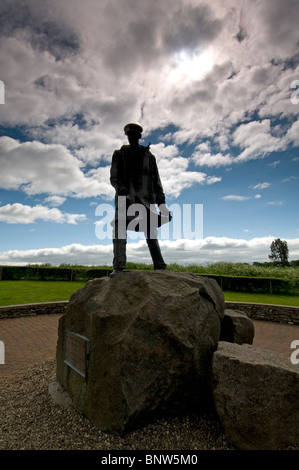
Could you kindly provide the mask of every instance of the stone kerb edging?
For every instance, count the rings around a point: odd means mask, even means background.
[[[254,304],[243,302],[225,302],[225,308],[235,310],[239,310],[247,314],[250,319],[257,320],[267,321],[299,325],[299,307],[285,306],[266,304]],[[44,314],[65,314],[68,305],[68,301],[60,301],[58,302],[48,302],[29,304],[13,305],[0,307],[0,319],[10,318],[14,318]]]
[[[0,319],[11,318],[15,318],[29,316],[33,316],[43,314],[64,314],[66,311],[68,305],[68,301],[61,301],[57,302],[47,302],[39,303],[25,304],[5,306],[0,307]]]
[[[240,310],[253,320],[258,320],[275,322],[291,324],[295,325],[299,325],[299,307],[291,306],[286,306],[267,304],[254,304],[243,302],[225,302],[225,308],[229,308],[235,310]]]

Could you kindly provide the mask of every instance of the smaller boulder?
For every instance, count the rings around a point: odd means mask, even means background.
[[[252,345],[255,332],[254,329],[254,325],[252,321],[246,314],[239,310],[226,309],[224,313],[224,317],[222,321],[221,328],[220,341],[224,341],[233,343],[242,344],[246,343]]]
[[[298,405],[299,389],[299,367],[292,364],[290,358],[281,354],[247,344],[239,345],[226,342],[219,342],[217,350],[213,355],[211,369],[211,385],[215,407],[228,438],[241,450],[280,450],[299,445],[299,409]]]

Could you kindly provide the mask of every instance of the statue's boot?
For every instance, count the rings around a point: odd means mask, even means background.
[[[161,269],[166,269],[166,264],[162,256],[158,240],[156,239],[147,239],[148,249],[149,247],[150,254],[152,258],[155,270],[158,269],[163,270]]]
[[[126,267],[126,243],[127,243],[126,239],[116,239],[116,237],[113,241],[113,250],[114,254],[113,263],[113,271],[110,275],[110,277],[113,277],[122,272]]]

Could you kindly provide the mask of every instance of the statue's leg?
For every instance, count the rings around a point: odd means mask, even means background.
[[[166,264],[161,253],[159,243],[157,239],[151,239],[149,238],[145,241],[147,241],[148,246],[153,262],[155,271],[157,269],[166,269]]]
[[[146,240],[153,262],[155,270],[162,269],[166,269],[166,264],[163,258],[160,248],[158,240],[158,229],[155,223],[151,218],[149,209],[147,211],[147,229],[145,233]]]
[[[110,276],[112,277],[121,272],[126,268],[126,248],[127,240],[123,238],[119,238],[118,235],[118,225],[116,221],[115,226],[115,228],[113,234],[113,271]]]
[[[113,254],[114,256],[113,261],[113,265],[114,269],[122,270],[126,268],[126,240],[122,240],[114,239],[113,242]]]

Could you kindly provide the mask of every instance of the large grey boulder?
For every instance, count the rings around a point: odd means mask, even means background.
[[[244,344],[242,343],[252,344],[253,342],[255,332],[254,329],[254,325],[252,321],[246,314],[239,310],[225,309],[224,316],[221,327],[220,341],[233,342],[231,343]]]
[[[224,310],[224,297],[216,281],[187,273],[174,273],[166,271],[125,272],[114,277],[91,280],[71,297],[66,314],[61,317],[59,324],[57,351],[57,380],[69,394],[76,409],[102,430],[120,435],[148,419],[153,414],[164,412],[179,413],[200,400],[207,390],[207,379],[212,356],[217,347]],[[64,362],[66,331],[75,333],[88,339],[90,351],[86,377],[82,376]]]
[[[240,345],[227,342],[219,342],[217,351],[213,355],[212,362],[211,383],[215,407],[227,435],[238,448],[246,450],[274,450],[299,445],[299,371],[298,366],[293,365],[288,357],[265,349],[246,344]]]

